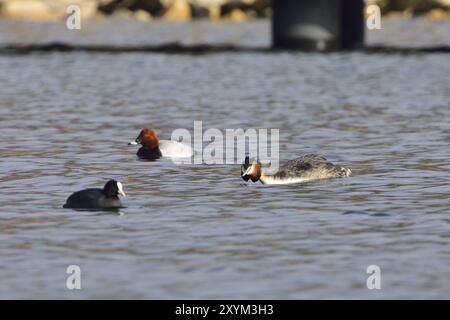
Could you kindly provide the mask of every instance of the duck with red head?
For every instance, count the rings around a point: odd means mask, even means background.
[[[151,160],[161,158],[162,154],[159,148],[159,140],[155,133],[152,129],[143,129],[135,140],[134,142],[130,142],[129,144],[139,144],[143,146],[137,151],[137,156],[142,159],[147,159]]]
[[[155,132],[151,129],[146,128],[142,129],[138,137],[134,141],[129,143],[129,145],[137,145],[139,144],[143,146],[137,151],[137,156],[142,159],[154,160],[163,157],[172,157],[176,158],[191,157],[193,152],[191,147],[180,142],[169,140],[159,140]]]

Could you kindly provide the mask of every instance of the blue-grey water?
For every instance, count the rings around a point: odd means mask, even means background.
[[[415,55],[344,53],[221,53],[195,56],[134,53],[114,55],[77,52],[0,56],[0,298],[139,298],[245,298],[360,298],[450,298],[450,60],[448,54],[419,54]],[[179,128],[193,129],[193,120],[203,120],[203,128],[280,128],[280,159],[289,159],[305,152],[319,153],[354,170],[351,178],[298,185],[273,186],[245,183],[239,178],[239,165],[176,165],[167,159],[151,162],[137,161],[136,148],[126,145],[144,127],[154,127],[161,139],[169,139],[172,131]],[[63,40],[73,43],[154,43],[179,37],[190,42],[233,42],[248,45],[266,45],[270,40],[268,21],[238,25],[200,23],[187,26],[151,22],[151,30],[143,23],[97,21],[77,35],[52,24],[32,25],[0,20],[1,43],[24,43]],[[108,212],[79,212],[60,208],[71,192],[88,187],[101,187],[109,177],[123,182],[127,196],[120,214]],[[392,37],[403,39],[403,44],[443,44],[448,43],[447,22],[424,23],[406,21],[392,22],[386,30],[369,36],[370,42],[395,42]],[[80,265],[82,289],[73,291],[66,289],[67,266]],[[381,290],[367,290],[367,266],[381,267]],[[124,25],[111,33],[105,25],[113,26]]]

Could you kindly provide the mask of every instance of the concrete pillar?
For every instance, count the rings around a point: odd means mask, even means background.
[[[316,51],[339,50],[351,49],[362,47],[364,43],[364,0],[273,0],[272,42],[274,48],[308,50]]]

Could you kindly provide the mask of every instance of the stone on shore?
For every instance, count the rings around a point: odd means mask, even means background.
[[[450,18],[450,12],[448,9],[447,11],[440,9],[433,9],[425,14],[426,18],[430,19],[431,20],[439,20],[446,19]]]
[[[140,9],[134,12],[134,18],[140,21],[145,22],[152,20],[152,15],[147,11]]]
[[[238,8],[237,8],[235,9],[234,9],[227,15],[224,17],[234,22],[239,22],[246,21],[248,18],[247,14],[242,10]]]
[[[166,10],[162,16],[163,19],[174,21],[184,21],[189,20],[192,18],[192,14],[190,5],[187,0],[174,0],[174,1]]]

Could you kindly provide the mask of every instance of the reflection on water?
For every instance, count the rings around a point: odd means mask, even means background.
[[[276,53],[270,54],[217,54],[201,56],[146,54],[105,55],[101,54],[72,53],[22,56],[0,56],[0,177],[2,186],[0,204],[0,298],[394,298],[450,298],[449,220],[450,65],[445,54],[393,55]],[[164,140],[177,128],[192,128],[194,120],[203,120],[203,128],[280,128],[280,152],[282,159],[290,159],[303,152],[318,152],[353,169],[355,177],[300,185],[270,186],[244,183],[239,176],[239,165],[176,165],[167,159],[151,162],[137,161],[134,149],[126,144],[143,126],[152,126]],[[109,177],[122,181],[127,195],[120,213],[79,212],[60,208],[69,194],[84,187],[101,187]],[[72,264],[80,265],[82,274],[82,291],[74,292],[65,289],[66,267]],[[382,291],[366,290],[366,267],[373,264],[380,265],[382,272]]]

